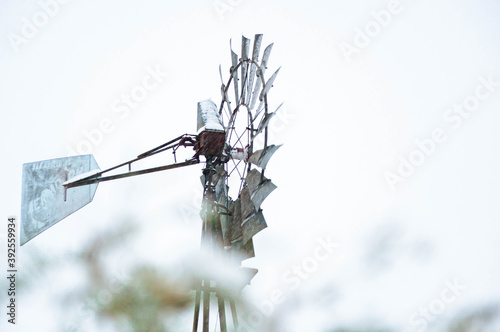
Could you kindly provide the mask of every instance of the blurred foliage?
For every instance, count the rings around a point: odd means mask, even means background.
[[[331,331],[332,332],[391,332],[394,330],[386,329],[362,329],[344,328],[339,328]]]
[[[499,325],[500,315],[500,306],[496,304],[492,304],[483,307],[479,309],[476,309],[464,315],[460,315],[452,321],[448,328],[448,332],[497,332],[500,327]]]
[[[126,318],[135,331],[154,331],[163,332],[168,330],[163,327],[162,317],[165,317],[165,312],[177,312],[189,307],[190,309],[191,299],[188,289],[181,287],[176,283],[168,281],[168,278],[159,274],[154,268],[139,268],[132,273],[131,282],[124,286],[118,293],[114,294],[110,302],[102,307],[101,314],[111,317],[117,317],[121,316]]]
[[[115,279],[105,263],[111,252],[124,254],[124,245],[138,229],[131,223],[121,223],[122,227],[103,231],[88,241],[88,245],[76,254],[53,256],[38,250],[27,250],[23,253],[24,269],[18,284],[24,289],[35,288],[42,277],[56,266],[60,269],[63,265],[75,264],[84,271],[83,287],[75,287],[75,291],[67,296],[71,301],[60,301],[62,309],[72,313],[79,304],[84,304],[85,311],[77,312],[75,318],[68,314],[67,320],[75,320],[75,325],[82,325],[74,331],[87,331],[87,323],[92,322],[89,326],[96,326],[102,321],[106,321],[108,328],[117,331],[140,331],[163,332],[178,331],[181,325],[183,330],[189,330],[191,326],[194,301],[193,285],[200,283],[200,278],[192,273],[173,279],[170,274],[157,266],[134,266],[125,272],[127,278]],[[500,305],[492,304],[458,314],[451,322],[446,322],[444,316],[439,318],[440,328],[435,331],[460,332],[499,332]],[[336,326],[332,323],[330,332],[386,332],[399,331],[377,324],[369,325],[358,320],[358,324]],[[385,255],[389,255],[399,247],[393,245],[395,234],[389,232],[382,235],[373,247]],[[277,314],[267,318],[269,323],[274,323],[272,329],[258,328],[254,331],[282,331],[279,327],[290,316]],[[321,289],[320,294],[309,294],[316,302],[320,311],[322,305],[317,301],[321,294],[325,295],[342,286],[329,284],[330,289]],[[245,312],[252,312],[241,298],[236,298],[238,313],[242,318]],[[334,296],[332,301],[342,306],[342,297]],[[89,309],[93,315],[88,314]]]

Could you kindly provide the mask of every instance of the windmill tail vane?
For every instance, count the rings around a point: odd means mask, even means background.
[[[135,158],[102,171],[92,155],[73,156],[24,164],[21,207],[21,246],[44,231],[92,201],[99,183],[112,180],[204,163],[201,180],[203,186],[202,219],[202,248],[214,255],[225,255],[247,276],[247,285],[256,273],[257,269],[241,268],[241,261],[255,256],[252,238],[267,226],[261,206],[265,198],[277,187],[263,175],[269,161],[280,145],[268,145],[268,124],[279,108],[269,113],[268,94],[279,72],[279,68],[265,81],[265,76],[273,44],[268,45],[260,56],[263,35],[256,34],[252,51],[250,38],[242,37],[241,57],[231,48],[231,64],[228,81],[224,82],[221,66],[221,102],[218,107],[212,100],[200,101],[197,106],[197,133],[181,135],[159,146],[140,154]],[[208,331],[210,292],[218,293],[219,323],[221,331],[227,331],[225,312],[225,300],[215,280],[203,279],[196,289],[193,331],[197,331],[201,303],[203,298],[203,331]],[[131,169],[140,161],[166,151],[172,152],[173,163],[145,169]],[[183,161],[178,161],[177,151],[180,147],[193,149],[195,154]],[[233,324],[236,328],[238,324],[234,300],[227,299],[230,303]]]

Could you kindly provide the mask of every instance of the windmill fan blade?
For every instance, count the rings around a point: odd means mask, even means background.
[[[216,184],[218,182],[220,178],[223,178],[227,177],[227,173],[222,165],[217,165],[216,168],[216,172],[213,176],[213,180]],[[200,181],[202,186],[206,185],[205,184],[206,178],[204,174],[203,173],[200,177]]]
[[[253,62],[258,63],[258,59],[263,36],[262,34],[257,34],[256,33],[253,47],[252,58],[253,61],[250,65],[250,72],[248,84],[247,94],[247,98],[246,105],[250,104],[250,100],[252,96],[252,91],[257,67]]]
[[[231,245],[231,252],[233,261],[239,263],[244,260],[255,257],[253,242],[251,238],[244,246],[242,238],[239,239],[234,241]]]
[[[225,198],[226,201],[229,200],[229,204],[224,205],[229,207],[229,213],[226,212],[228,211],[223,211],[226,213],[220,213],[222,211],[219,211],[220,220],[221,224],[222,235],[223,241],[224,246],[228,246],[232,243],[230,238],[231,234],[232,221],[232,212],[234,208],[234,202],[227,198],[227,195]]]
[[[216,198],[218,203],[224,206],[226,206],[227,202],[228,192],[226,183],[224,178],[221,177],[216,183],[216,189],[215,187],[216,194]]]
[[[221,81],[221,84],[224,85],[224,81],[222,73],[222,65],[219,65],[219,73]]]
[[[264,95],[266,95],[272,87],[275,80],[281,68],[282,67],[278,68],[268,80],[265,85],[264,89],[263,89],[261,94],[260,97],[261,101],[263,99]]]
[[[267,227],[262,211],[263,210],[258,210],[260,211],[245,220],[242,225],[243,237],[243,244],[245,244],[255,236],[259,232]]]
[[[227,234],[227,242],[231,243],[238,239],[242,237],[242,230],[241,225],[242,221],[241,214],[241,201],[242,200],[238,199],[232,204],[231,215],[228,221]]]
[[[264,96],[267,95],[267,94],[272,87],[281,67],[276,70],[276,71],[269,79],[265,84],[265,86],[261,93],[259,97],[260,101],[257,111],[254,117],[256,118],[264,108],[265,104],[264,100]]]
[[[243,287],[246,285],[250,285],[251,280],[253,279],[258,272],[258,269],[253,268],[241,267],[242,272],[243,272],[245,277],[244,280],[246,280],[246,284]]]
[[[88,185],[65,189],[63,183],[77,176],[99,168],[92,154],[80,156],[61,158],[23,164],[23,176],[21,210],[21,245],[22,245],[71,214],[91,202],[97,188],[97,184]]]
[[[248,64],[245,60],[249,60],[250,39],[246,38],[247,37],[242,36],[242,60],[245,61],[241,66],[241,75],[243,82],[242,81],[241,94],[241,100],[244,104],[246,100],[246,93],[248,82]]]
[[[270,121],[276,114],[283,104],[283,103],[279,105],[275,112],[266,114],[262,119],[259,125],[256,135],[260,134],[268,126]]]
[[[235,92],[235,102],[237,103],[239,99],[239,87],[238,76],[238,72],[236,68],[238,64],[238,56],[232,49],[231,43],[230,41],[231,54],[232,66],[232,70],[233,84]]]
[[[273,184],[270,180],[267,180],[263,182],[259,186],[256,191],[252,196],[252,202],[253,202],[256,209],[259,209],[263,201],[266,199],[269,194],[277,188],[277,186]]]
[[[253,169],[248,172],[248,173],[245,179],[247,186],[251,193],[255,192],[259,185],[262,181],[262,175],[258,170],[254,169]],[[266,178],[263,179],[267,180]]]
[[[264,110],[264,106],[265,106],[264,100],[261,100],[258,107],[256,112],[255,113],[254,118],[257,118],[260,113]]]
[[[213,180],[214,182],[218,182],[221,178],[222,179],[226,180],[224,179],[227,177],[227,173],[225,170],[223,165],[217,165],[216,168],[216,172],[213,176]]]
[[[254,249],[253,240],[251,239],[242,247],[244,256],[246,259],[255,257],[255,253]]]
[[[243,220],[242,224],[242,226],[246,219],[247,219],[252,216],[255,212],[255,207],[251,199],[250,193],[249,192],[247,188],[245,188],[240,192],[241,206],[241,215]]]
[[[266,149],[259,150],[253,153],[249,158],[249,162],[263,169],[265,169],[270,159],[276,151],[276,150],[282,146],[283,145],[270,145],[265,148]]]
[[[245,180],[249,189],[252,202],[253,202],[256,209],[259,209],[261,204],[266,199],[269,194],[277,188],[277,186],[273,184],[270,180],[263,177],[261,173],[255,169],[252,169],[247,175]]]
[[[258,76],[259,76],[255,84],[255,87],[252,96],[252,98],[249,109],[251,110],[255,107],[256,101],[258,98],[262,84],[262,79],[264,76],[267,66],[271,51],[272,51],[273,44],[269,44],[264,51],[262,60],[260,66],[261,71]]]

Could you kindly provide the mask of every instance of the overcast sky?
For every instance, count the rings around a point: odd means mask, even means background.
[[[2,160],[0,219],[12,215],[20,217],[22,163],[92,152],[101,168],[111,167],[184,133],[196,133],[196,103],[209,98],[220,104],[219,63],[226,81],[230,65],[229,40],[238,52],[242,34],[251,39],[257,33],[264,33],[264,44],[274,43],[268,70],[282,69],[269,96],[271,110],[285,102],[270,126],[272,143],[285,144],[270,161],[266,174],[278,187],[263,205],[268,227],[253,239],[257,257],[244,264],[260,269],[246,293],[259,307],[275,290],[283,291],[285,300],[272,309],[287,319],[286,331],[315,331],[345,323],[372,321],[403,331],[417,331],[424,325],[446,319],[463,309],[500,301],[500,268],[499,158],[500,90],[500,4],[494,0],[464,1],[267,1],[259,0],[157,1],[20,1],[4,1],[0,6],[0,107],[4,121],[0,133]],[[22,247],[19,260],[27,246],[45,253],[75,251],[86,244],[91,236],[131,218],[145,227],[129,245],[136,260],[172,264],[199,247],[200,164],[187,168],[100,184],[93,202]],[[41,317],[39,303],[46,303],[55,289],[40,285],[32,300],[24,293],[19,308],[19,324],[33,324],[31,317]],[[417,311],[438,302],[451,282],[461,284],[457,297],[445,303],[442,312],[425,319]],[[127,103],[126,97],[149,76],[154,77],[144,98]],[[42,327],[51,330],[51,321],[65,319],[49,309]],[[318,247],[328,254],[324,260],[317,259]],[[335,241],[332,252],[323,245]],[[299,275],[294,266],[310,271]],[[72,285],[63,275],[60,282]]]

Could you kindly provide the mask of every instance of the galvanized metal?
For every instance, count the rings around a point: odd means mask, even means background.
[[[258,273],[258,269],[253,268],[249,268],[246,267],[242,268],[241,269],[246,277],[247,285],[251,283],[250,282],[257,273]]]
[[[99,168],[92,155],[84,155],[27,163],[23,165],[22,184],[21,217],[21,246],[47,229],[92,201],[98,184],[88,185],[84,187],[65,189],[63,183],[69,179]]]
[[[251,198],[248,188],[243,188],[240,194],[241,202],[241,215],[243,220],[242,224],[242,226],[246,219],[255,214],[255,207]]]
[[[262,79],[258,79],[256,82],[251,101],[249,108],[252,111],[255,106],[255,104],[258,98],[259,98],[260,90],[262,86],[262,80],[264,76],[272,49],[273,48],[273,44],[269,44],[264,51],[262,59],[260,66],[260,72],[256,74]]]
[[[263,180],[262,175],[257,169],[251,169],[247,174],[245,180],[247,186],[251,193],[255,191]]]
[[[273,155],[282,145],[270,145],[262,149],[257,151],[252,154],[249,158],[249,162],[263,169],[265,169],[270,159]]]
[[[231,69],[233,86],[234,86],[235,96],[236,103],[239,99],[239,91],[238,72],[237,68],[238,64],[238,55],[233,51],[231,46],[230,46],[231,50],[231,55],[232,65]],[[230,44],[231,45],[231,41]]]
[[[253,202],[256,209],[259,209],[264,200],[268,197],[269,194],[277,188],[277,186],[272,183],[271,180],[264,180],[258,187],[255,192],[253,192],[251,196],[252,202]]]
[[[263,132],[268,126],[270,122],[270,121],[276,114],[283,104],[280,104],[276,110],[276,111],[271,113],[265,114],[262,118],[260,123],[259,124],[256,135],[257,135]]]
[[[252,61],[250,64],[250,72],[248,81],[247,92],[247,99],[245,103],[245,104],[249,105],[251,101],[252,96],[252,92],[254,84],[254,80],[256,72],[260,49],[262,42],[263,35],[261,34],[256,34],[255,36],[252,55]]]
[[[218,109],[215,103],[211,100],[206,100],[198,102],[197,113],[197,129],[199,132],[205,130],[220,131],[224,131],[224,129],[219,113]]]
[[[252,238],[245,244],[243,242],[243,235],[237,240],[233,241],[230,248],[230,257],[233,262],[238,265],[244,260],[255,257],[254,248]]]
[[[248,65],[250,46],[250,39],[246,38],[247,37],[242,36],[242,57],[243,63],[241,66],[241,76],[242,82],[241,93],[240,100],[241,98],[241,103],[246,104],[246,95],[249,76],[248,78]]]
[[[278,187],[273,184],[270,180],[264,177],[260,172],[254,169],[248,173],[246,177],[246,181],[250,194],[251,199],[254,204],[255,209],[259,209],[262,203],[272,191],[273,191]]]
[[[252,215],[245,220],[242,225],[243,235],[243,244],[245,244],[251,239],[259,232],[267,227],[267,224],[265,220],[263,214],[261,210],[256,213]]]
[[[242,237],[242,231],[241,226],[243,219],[242,220],[241,207],[241,199],[239,198],[235,201],[234,201],[230,223],[228,226],[228,242],[232,242],[241,237]]]
[[[266,95],[272,87],[277,76],[281,68],[281,67],[277,69],[270,78],[266,82],[265,86],[261,93],[260,99],[262,100],[264,95]]]

